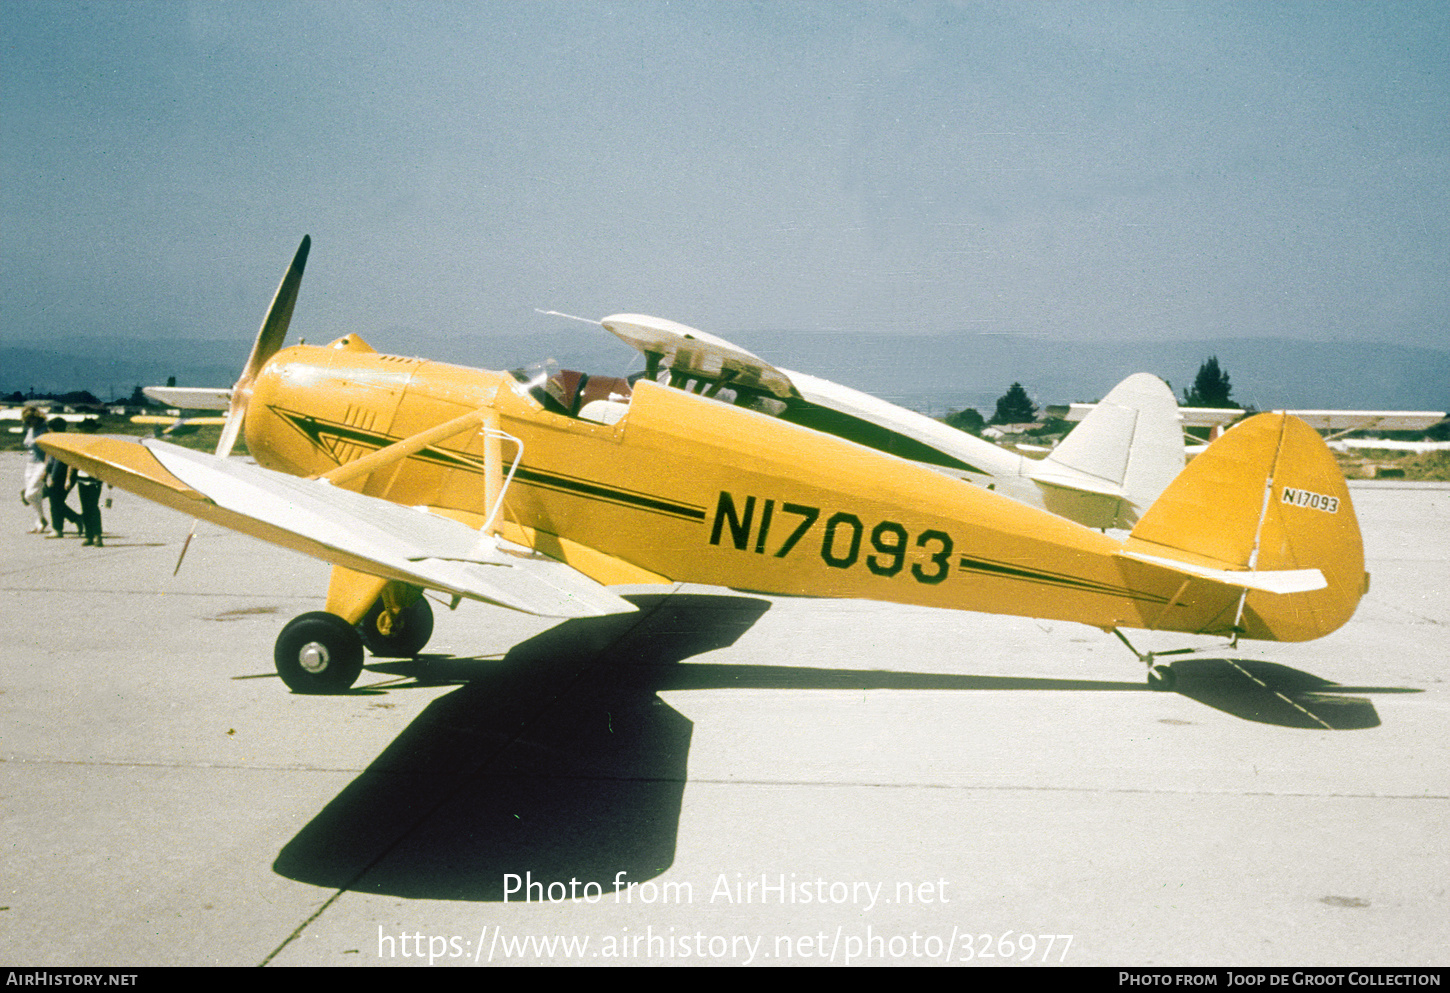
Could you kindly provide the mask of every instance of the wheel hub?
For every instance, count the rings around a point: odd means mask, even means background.
[[[307,672],[316,674],[325,671],[330,661],[330,656],[327,649],[323,644],[314,641],[308,643],[302,647],[299,653],[299,664]]]

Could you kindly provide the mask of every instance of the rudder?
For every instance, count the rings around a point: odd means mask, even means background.
[[[1184,468],[1184,448],[1176,401],[1166,383],[1151,374],[1137,373],[1121,381],[1056,448],[1028,473],[1035,481],[1073,491],[1092,493],[1114,493],[1118,498],[1109,518],[1090,522],[1092,526],[1130,528]]]
[[[1282,413],[1257,415],[1234,427],[1191,462],[1132,530],[1126,548],[1203,566],[1261,571],[1319,569],[1327,585],[1315,591],[1278,594],[1253,589],[1246,593],[1237,626],[1242,637],[1303,642],[1335,631],[1352,616],[1367,586],[1361,536],[1347,486],[1331,452],[1313,429],[1297,418]]]

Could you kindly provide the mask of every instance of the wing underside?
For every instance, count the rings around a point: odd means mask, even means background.
[[[225,459],[158,442],[52,435],[41,442],[46,451],[108,482],[178,510],[349,569],[544,616],[581,617],[634,611],[636,607],[564,563],[493,536],[485,538],[468,525],[426,511],[355,493],[321,480],[306,480],[233,459]]]
[[[143,391],[147,397],[169,407],[184,409],[199,409],[228,410],[232,393],[232,388],[145,387]]]

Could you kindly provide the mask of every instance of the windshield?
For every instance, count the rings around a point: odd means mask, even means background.
[[[511,370],[516,390],[531,397],[549,412],[609,424],[616,424],[626,409],[633,390],[626,379],[609,376],[594,376],[573,370],[560,369],[553,358]]]
[[[547,410],[553,413],[571,415],[576,414],[570,389],[565,386],[577,386],[576,380],[581,374],[560,369],[556,360],[550,358],[515,369],[510,373],[516,381],[515,390],[522,394],[526,393]]]
[[[516,382],[515,388],[518,393],[532,395],[537,400],[543,401],[540,395],[547,380],[559,371],[558,363],[554,359],[550,358],[511,370],[510,374]]]

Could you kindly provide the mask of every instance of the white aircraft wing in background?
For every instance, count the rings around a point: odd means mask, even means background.
[[[1404,431],[1423,431],[1446,419],[1445,411],[1289,410],[1274,410],[1299,418],[1317,430],[1341,433],[1358,430]],[[1246,416],[1248,411],[1237,409],[1179,407],[1178,411],[1183,427],[1224,427]],[[1090,403],[1074,403],[1068,405],[1048,407],[1048,412],[1053,416],[1070,421],[1081,421],[1098,406]]]
[[[232,391],[229,387],[221,388],[164,387],[151,386],[143,388],[143,393],[149,398],[167,406],[183,409],[204,409],[225,410],[229,408]]]

